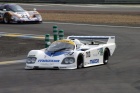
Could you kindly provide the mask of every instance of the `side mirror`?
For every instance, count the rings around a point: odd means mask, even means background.
[[[36,8],[32,9],[35,11],[36,11]]]
[[[3,9],[3,11],[6,11],[6,9]]]

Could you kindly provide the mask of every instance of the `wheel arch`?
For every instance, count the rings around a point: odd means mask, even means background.
[[[110,57],[111,55],[110,50],[107,46],[104,50],[104,53],[106,50],[109,54]]]
[[[3,16],[10,16],[12,15],[8,12],[5,12]]]
[[[105,48],[103,56],[103,63],[106,64],[107,64],[110,56],[110,52],[109,48]]]
[[[7,15],[9,22],[12,15],[8,12],[5,12],[3,16],[4,19],[5,15],[6,17]]]
[[[77,64],[77,68],[81,68],[84,67],[84,55],[81,53],[79,53],[77,57]],[[82,67],[79,67],[78,65],[82,64],[81,63],[83,64]]]
[[[83,62],[84,60],[84,55],[81,53],[79,53],[77,57],[77,59],[78,61],[78,58],[82,58]]]

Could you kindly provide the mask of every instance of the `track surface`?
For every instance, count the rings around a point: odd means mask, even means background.
[[[98,66],[83,69],[75,70],[32,70],[28,71],[24,70],[24,65],[26,64],[16,64],[12,65],[0,66],[0,92],[3,93],[9,93],[7,92],[14,93],[36,93],[41,92],[46,93],[44,92],[48,91],[48,93],[60,93],[64,92],[69,93],[73,92],[74,93],[87,93],[91,92],[98,93],[139,93],[140,89],[140,61],[139,63],[140,58],[139,56],[140,54],[138,50],[139,50],[140,42],[139,44],[140,36],[139,38],[140,32],[140,28],[110,27],[101,27],[91,26],[69,25],[62,25],[58,24],[58,28],[63,28],[65,31],[65,35],[73,35],[71,34],[80,35],[114,35],[116,36],[116,40],[117,48],[114,55],[110,58],[110,62],[108,65]],[[36,25],[38,24],[22,25],[7,25],[1,24],[1,31],[14,32],[38,34],[41,34],[52,33],[52,26],[57,24],[52,24],[48,23],[50,24],[42,24]]]
[[[0,65],[0,93],[55,93],[139,93],[140,91],[140,56],[139,58],[140,52],[139,53],[140,47],[140,41],[139,43],[140,37],[140,27],[134,28],[136,27],[119,27],[103,26],[83,25],[61,24],[57,24],[58,25],[59,29],[64,29],[65,33],[65,36],[70,35],[112,35],[116,36],[116,40],[117,48],[114,55],[110,58],[109,64],[107,65],[98,66],[75,70],[24,70],[25,63],[6,65]],[[7,24],[9,25],[1,24],[0,25],[0,31],[3,32],[16,32],[26,34],[36,34],[43,35],[47,33],[52,34],[52,26],[56,24],[56,23],[45,23],[41,24],[27,24],[15,25]]]
[[[65,10],[76,11],[74,10],[81,11],[106,11],[121,12],[139,12],[140,8],[140,5],[100,5],[96,4],[90,5],[86,4],[88,5],[84,4],[86,5],[74,5],[64,4],[66,5],[62,4],[33,4],[35,5],[31,4],[19,4],[23,7],[25,7],[25,9],[30,9],[30,10],[34,8],[37,8],[37,10]]]

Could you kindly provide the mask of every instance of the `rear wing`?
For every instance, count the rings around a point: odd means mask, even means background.
[[[90,41],[97,41],[107,43],[115,43],[115,36],[68,36],[67,39],[71,39],[72,40],[76,39],[80,40],[84,40],[87,41],[85,40]]]

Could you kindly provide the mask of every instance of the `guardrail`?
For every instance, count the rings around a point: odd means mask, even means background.
[[[87,4],[140,4],[140,0],[0,0],[0,2],[9,3],[9,2],[12,3],[72,3]]]

